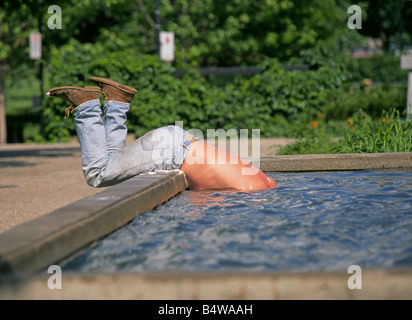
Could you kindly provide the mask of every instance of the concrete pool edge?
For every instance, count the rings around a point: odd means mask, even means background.
[[[142,174],[103,191],[93,196],[88,197],[56,210],[46,215],[20,225],[0,235],[0,274],[33,274],[40,271],[72,254],[102,237],[107,235],[135,218],[137,214],[145,212],[166,201],[187,187],[186,179],[181,171],[163,172],[159,171],[154,174]]]
[[[398,153],[380,153],[358,154],[321,154],[299,155],[290,155],[267,157],[260,158],[260,169],[265,172],[296,172],[319,171],[346,171],[386,169],[401,168],[412,168],[412,152],[402,152]],[[253,163],[253,159],[248,161]]]
[[[128,300],[136,299],[141,300],[297,300],[301,299],[310,300],[395,300],[410,299],[412,295],[412,270],[381,270],[362,270],[361,280],[357,279],[356,284],[362,286],[350,289],[348,283],[352,274],[343,271],[290,273],[280,272],[188,272],[140,273],[63,273],[61,280],[61,289],[49,289],[48,284],[49,275],[39,275],[26,278],[0,279],[0,299],[5,300],[17,299],[36,300],[111,300],[119,299]]]

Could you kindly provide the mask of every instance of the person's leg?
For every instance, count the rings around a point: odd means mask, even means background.
[[[82,167],[86,182],[91,186],[96,187],[104,187],[114,185],[137,175],[143,172],[154,170],[166,170],[177,169],[173,164],[173,142],[170,132],[164,128],[160,128],[149,132],[126,147],[119,149],[112,149],[109,153],[106,140],[106,129],[104,128],[103,121],[97,111],[97,104],[93,105],[93,100],[80,106],[74,110],[76,130],[77,130],[81,147],[82,159]]]
[[[189,149],[192,143],[196,138],[177,126],[166,126],[150,131],[121,150],[114,150],[109,156],[106,170],[99,175],[95,181],[95,186],[104,186],[113,185],[144,172],[159,170],[176,170],[180,168]]]
[[[125,123],[127,119],[126,113],[128,112],[130,104],[125,102],[120,102],[112,100],[106,100],[103,105],[103,114],[104,112],[103,121],[104,126],[107,144],[107,148],[110,155],[114,151],[123,149],[125,147],[127,132],[127,127]]]
[[[171,159],[170,140],[169,142],[168,133],[160,129],[155,130],[138,139],[126,147],[120,148],[120,144],[124,144],[125,139],[122,136],[122,131],[114,133],[117,138],[113,138],[113,132],[109,131],[107,126],[104,126],[103,120],[100,116],[100,106],[98,101],[89,101],[74,109],[75,123],[81,147],[82,161],[82,167],[86,182],[91,186],[96,187],[102,187],[111,186],[128,179],[142,172],[159,169],[173,169],[165,164]],[[113,114],[114,119],[108,120],[108,126],[113,128],[119,122]],[[112,144],[110,152],[107,142],[109,138]],[[110,107],[114,107],[118,104],[114,103]],[[156,152],[160,153],[157,157]]]
[[[109,155],[114,151],[123,149],[125,145],[127,133],[127,128],[125,124],[127,119],[126,114],[128,111],[131,103],[137,90],[131,87],[127,86],[106,78],[96,77],[91,77],[90,80],[100,87],[106,100],[103,105],[103,123],[105,128],[108,151]]]
[[[101,186],[112,185],[146,171],[175,169],[179,166],[174,166],[172,162],[173,160],[174,130],[170,127],[159,128],[146,134],[129,145],[125,148],[125,143],[127,132],[127,128],[125,124],[126,119],[126,114],[137,90],[133,88],[119,83],[110,79],[98,77],[91,77],[90,80],[100,87],[106,100],[103,106],[104,115],[103,120],[106,136],[108,155],[108,162],[105,171],[98,176],[93,183],[94,186]]]
[[[100,87],[85,87],[85,88],[70,86],[65,87],[58,87],[50,89],[46,93],[47,95],[61,98],[66,100],[72,104],[75,126],[80,145],[82,165],[82,169],[86,180],[89,185],[93,185],[95,180],[104,172],[108,162],[108,154],[105,130],[101,116],[100,95]]]
[[[192,143],[196,138],[177,126],[170,126],[152,130],[126,147],[122,148],[112,148],[111,152],[108,151],[106,134],[111,135],[111,131],[107,132],[107,125],[115,127],[122,127],[125,123],[117,118],[115,108],[118,104],[113,102],[107,103],[109,115],[106,119],[106,129],[101,116],[100,101],[93,92],[93,100],[88,96],[80,101],[79,97],[84,97],[83,88],[72,87],[71,92],[61,92],[55,88],[49,90],[47,94],[65,99],[77,106],[73,111],[82,154],[82,167],[86,182],[93,187],[111,186],[143,172],[154,170],[171,170],[180,168]],[[118,146],[124,142],[124,131],[120,130],[119,138],[112,142],[112,146]],[[126,107],[127,103],[122,103],[121,108]],[[113,112],[113,117],[109,114]]]
[[[87,183],[92,186],[97,186],[99,183],[99,177],[103,175],[109,161],[105,130],[101,116],[101,111],[100,100],[91,100],[82,104],[73,110],[74,117],[74,121],[80,145],[82,165],[83,174]]]

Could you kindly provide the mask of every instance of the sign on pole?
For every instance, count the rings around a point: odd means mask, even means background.
[[[33,32],[31,33],[30,34],[29,42],[30,52],[30,58],[33,59],[40,59],[42,55],[42,44],[41,33],[39,32]]]
[[[173,32],[169,32],[161,31],[160,34],[160,59],[164,61],[170,62],[174,60],[174,34]]]
[[[408,117],[412,116],[412,56],[401,56],[401,69],[408,70],[409,70],[408,77],[407,102],[407,115]]]

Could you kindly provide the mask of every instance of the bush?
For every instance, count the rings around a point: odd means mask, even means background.
[[[338,153],[339,149],[339,143],[329,133],[328,135],[327,129],[325,127],[318,129],[313,128],[310,130],[306,131],[306,133],[302,138],[302,136],[295,142],[280,149],[278,153],[280,155],[288,155],[311,154],[331,154]]]
[[[243,81],[241,87],[237,89],[238,95],[235,100],[243,112],[239,113],[238,121],[244,121],[246,115],[253,118],[249,120],[254,128],[260,128],[265,134],[265,136],[276,136],[279,132],[277,126],[279,122],[282,118],[288,121],[307,121],[320,112],[321,108],[326,102],[329,91],[340,87],[342,83],[342,74],[325,66],[321,66],[319,69],[305,72],[299,71],[286,72],[276,60],[269,60],[263,66],[264,70],[262,74],[256,75],[250,79]],[[250,110],[248,115],[246,110]]]
[[[87,80],[91,76],[107,77],[138,89],[138,93],[132,103],[128,115],[128,126],[131,132],[141,134],[149,129],[168,124],[175,120],[179,111],[175,107],[176,102],[171,100],[177,96],[172,93],[179,92],[179,85],[175,78],[171,75],[172,69],[169,65],[160,61],[155,56],[145,55],[137,55],[132,51],[128,50],[120,52],[104,52],[102,47],[74,42],[69,45],[63,47],[58,51],[53,51],[50,68],[52,86],[71,85],[75,86],[94,85]],[[60,140],[67,140],[75,131],[73,121],[64,120],[64,109],[69,105],[65,101],[55,98],[48,98],[44,107],[45,123],[47,124],[45,128],[46,139],[51,141]]]
[[[239,79],[222,87],[213,86],[195,70],[190,70],[178,78],[171,76],[174,70],[170,65],[159,60],[157,56],[141,55],[129,50],[117,52],[105,52],[103,48],[97,45],[83,44],[73,42],[52,53],[50,69],[52,86],[72,85],[77,86],[91,85],[87,79],[91,76],[107,77],[138,89],[137,94],[131,105],[127,123],[129,130],[139,136],[152,129],[182,121],[185,129],[196,128],[206,133],[206,129],[261,129],[261,136],[270,136],[283,135],[288,128],[287,122],[309,119],[317,114],[328,98],[328,92],[341,86],[343,79],[342,72],[327,65],[319,65],[318,69],[305,72],[295,71],[286,73],[276,59],[270,59],[263,64],[263,72],[247,79]],[[65,141],[75,132],[73,122],[64,120],[64,110],[68,105],[62,99],[48,98],[44,107],[45,123],[45,138],[50,141]]]
[[[348,81],[353,82],[361,82],[365,79],[372,79],[373,82],[380,82],[384,83],[401,82],[407,81],[407,77],[408,71],[400,69],[400,57],[389,53],[383,53],[369,58],[358,59],[354,59],[347,57],[343,61],[346,67]]]
[[[326,118],[327,119],[346,119],[350,117],[360,109],[364,110],[368,114],[373,118],[381,117],[383,111],[389,111],[393,109],[402,110],[406,109],[406,102],[407,88],[405,83],[404,85],[394,86],[384,85],[374,88],[353,88],[331,91],[328,92],[327,102],[322,111]]]

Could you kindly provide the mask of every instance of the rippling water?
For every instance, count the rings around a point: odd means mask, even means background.
[[[268,174],[278,183],[278,188],[251,192],[184,191],[163,205],[138,217],[132,222],[83,252],[64,265],[63,269],[81,271],[158,271],[162,270],[217,271],[235,270],[240,271],[301,271],[346,270],[353,263],[364,268],[412,267],[412,169],[392,170],[345,172]]]

